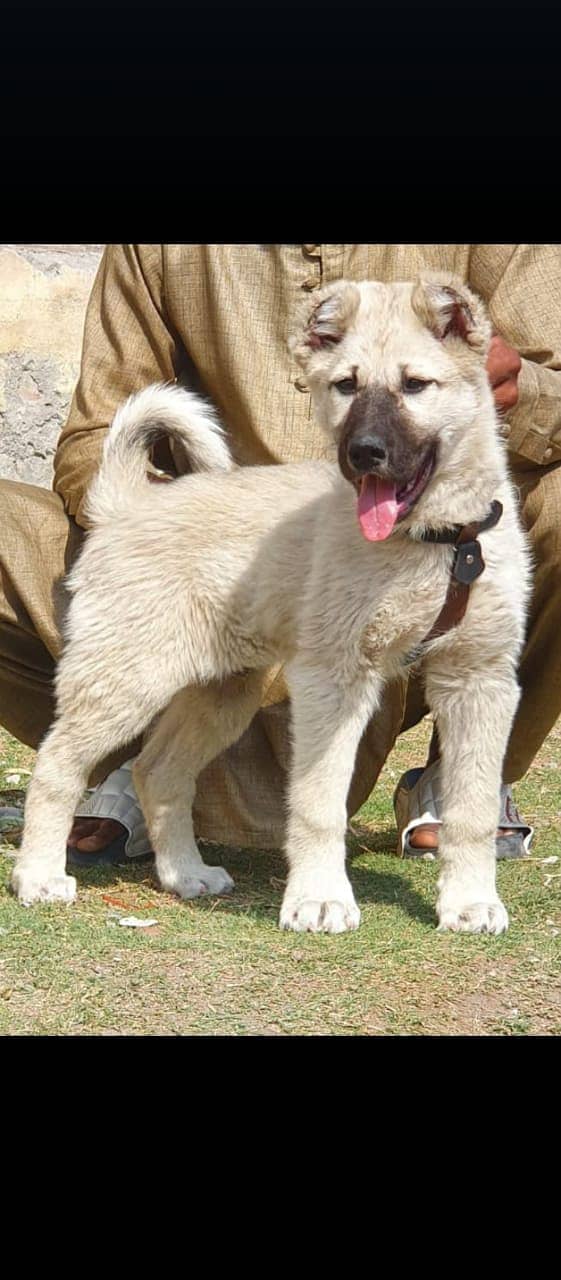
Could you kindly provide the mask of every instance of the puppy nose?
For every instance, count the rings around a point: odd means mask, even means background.
[[[349,444],[347,454],[350,465],[358,474],[364,474],[377,469],[387,458],[387,450],[383,441],[378,437],[369,434],[353,439]]]

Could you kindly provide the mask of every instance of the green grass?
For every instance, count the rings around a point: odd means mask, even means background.
[[[276,925],[286,871],[280,855],[206,847],[207,860],[224,864],[237,881],[233,897],[182,903],[158,890],[150,866],[83,871],[79,879],[79,899],[73,907],[24,909],[7,892],[14,846],[0,843],[0,1035],[25,1035],[549,1035],[561,1035],[561,862],[545,866],[542,859],[559,853],[561,818],[561,726],[551,734],[527,778],[516,788],[517,801],[537,831],[530,861],[498,864],[499,887],[512,917],[508,934],[495,938],[436,933],[434,905],[437,864],[397,860],[391,796],[402,769],[423,761],[430,728],[427,722],[399,740],[374,793],[353,824],[358,834],[350,839],[351,875],[363,916],[359,931],[335,937],[281,933]],[[0,732],[0,790],[8,772],[32,766],[33,754]],[[130,914],[157,918],[157,925],[148,931],[120,928],[118,918]],[[0,804],[8,802],[5,790],[0,792]]]

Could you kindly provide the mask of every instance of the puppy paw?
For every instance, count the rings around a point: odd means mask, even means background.
[[[439,922],[438,931],[448,931],[499,934],[507,930],[509,922],[508,914],[500,899],[496,898],[492,901],[460,902],[454,904],[449,901],[439,902],[438,911]]]
[[[187,874],[171,877],[161,878],[162,887],[168,891],[176,894],[183,899],[191,899],[206,895],[223,896],[232,893],[235,887],[233,879],[223,868],[203,866]]]
[[[50,876],[46,873],[42,874],[39,868],[29,869],[15,867],[10,884],[12,889],[24,906],[30,906],[37,903],[48,903],[61,902],[67,904],[72,903],[76,896],[77,883],[74,877],[66,875]]]
[[[280,916],[280,928],[300,932],[327,933],[340,933],[358,928],[360,921],[360,911],[355,901],[350,884],[346,881],[339,886],[323,889],[320,883],[315,886],[306,885],[299,893],[297,885],[293,887],[289,885],[282,904]]]

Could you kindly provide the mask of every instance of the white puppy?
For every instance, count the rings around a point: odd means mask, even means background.
[[[339,283],[318,294],[292,347],[307,378],[319,421],[338,450],[338,461],[235,469],[221,429],[203,400],[179,388],[152,387],[134,397],[116,414],[89,501],[92,529],[71,575],[66,644],[57,675],[58,717],[39,751],[27,799],[25,833],[12,882],[23,903],[74,899],[76,884],[65,872],[66,842],[76,804],[94,764],[144,731],[146,743],[133,771],[163,887],[185,897],[229,891],[233,884],[225,870],[204,865],[194,841],[191,810],[197,776],[210,760],[242,734],[260,704],[263,672],[278,661],[286,663],[294,727],[287,842],[289,873],[281,914],[283,928],[335,932],[358,926],[360,915],[345,868],[346,800],[359,739],[378,704],[384,681],[404,675],[412,661],[422,661],[428,702],[440,728],[443,803],[438,916],[441,928],[500,933],[509,921],[495,888],[495,841],[502,763],[518,696],[516,668],[523,636],[529,567],[485,368],[490,328],[482,303],[452,277],[426,277],[413,284]],[[147,445],[164,432],[185,447],[195,473],[166,486],[150,487],[145,470]],[[459,588],[452,567],[472,583]]]

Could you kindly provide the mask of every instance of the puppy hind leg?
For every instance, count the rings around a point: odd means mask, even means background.
[[[67,840],[76,806],[95,765],[144,731],[185,681],[185,664],[173,649],[155,681],[152,658],[142,650],[135,651],[125,664],[114,646],[98,636],[97,649],[84,640],[82,619],[79,634],[70,640],[59,666],[57,677],[57,719],[41,745],[26,800],[23,842],[12,877],[12,888],[26,905],[40,901],[72,901],[76,892],[76,880],[65,874]]]
[[[89,709],[87,723],[63,715],[58,719],[41,744],[26,797],[23,839],[12,877],[12,887],[25,906],[35,902],[72,901],[76,894],[76,879],[66,874],[66,844],[76,807],[85,788],[91,771],[99,761],[132,738],[145,727],[134,710],[128,717],[121,716],[119,727],[114,715],[109,726],[100,711],[97,718]]]
[[[190,687],[179,692],[159,719],[133,768],[133,777],[155,852],[158,877],[163,888],[184,898],[193,898],[207,893],[224,894],[232,890],[234,881],[222,867],[208,867],[202,859],[194,837],[192,812],[197,776],[215,757],[238,739],[248,726],[260,705],[263,680],[262,673],[256,672],[246,676],[233,676],[221,683]]]
[[[23,841],[12,876],[12,887],[25,906],[42,901],[72,901],[76,894],[76,879],[66,874],[66,844],[76,807],[95,765],[142,732],[165,703],[165,693],[160,702],[135,697],[130,682],[117,683],[118,676],[97,689],[94,697],[83,672],[79,678],[63,659],[59,672],[58,693],[59,715],[40,746],[26,798]]]

